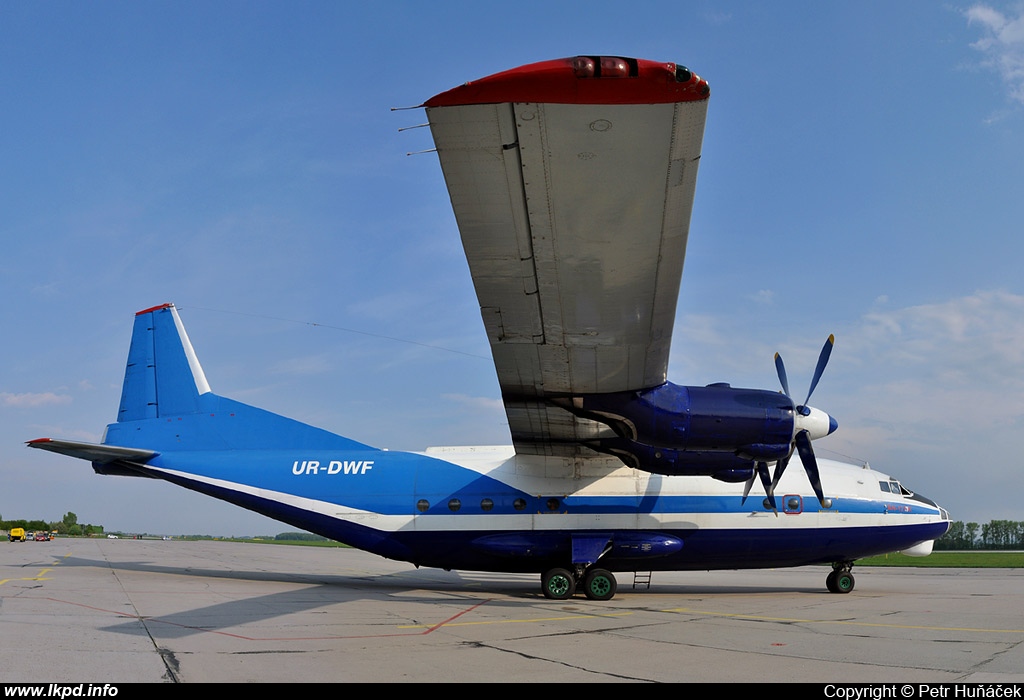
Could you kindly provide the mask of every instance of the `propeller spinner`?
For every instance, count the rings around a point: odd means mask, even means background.
[[[827,365],[834,343],[834,335],[830,335],[822,348],[807,395],[803,402],[796,407],[794,417],[794,436],[788,455],[777,461],[772,479],[768,482],[767,463],[758,462],[754,471],[747,483],[744,493],[745,499],[754,480],[755,475],[759,476],[765,488],[767,499],[773,510],[777,512],[775,507],[774,490],[786,469],[794,450],[798,452],[813,489],[821,505],[828,508],[831,504],[824,496],[820,481],[819,471],[811,444],[812,440],[831,434],[837,427],[837,421],[825,412],[807,405]],[[780,353],[775,353],[775,363],[780,383],[786,396],[791,396],[784,364]]]

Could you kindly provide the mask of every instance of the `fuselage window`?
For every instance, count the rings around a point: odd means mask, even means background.
[[[546,500],[546,504],[548,511],[554,512],[558,510],[560,506],[559,499],[555,498],[550,498]]]
[[[481,509],[486,512],[492,510],[494,505],[493,500],[489,498],[484,498],[481,502]]]
[[[429,502],[424,499],[420,499],[417,503],[417,509],[421,512],[426,512],[429,508]]]
[[[515,510],[520,511],[525,510],[527,504],[525,500],[521,498],[517,498],[513,503]]]
[[[886,492],[891,492],[889,482],[885,481],[880,481],[879,484],[881,491]]]
[[[461,508],[461,503],[460,499],[454,498],[448,502],[448,507],[450,511],[454,512],[458,512]]]

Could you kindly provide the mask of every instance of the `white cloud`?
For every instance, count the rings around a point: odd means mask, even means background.
[[[16,394],[5,392],[0,392],[0,403],[6,406],[19,407],[34,407],[67,404],[73,400],[70,396],[57,394],[50,392],[37,393],[29,392]]]
[[[967,9],[964,13],[970,25],[977,25],[983,28],[984,36],[970,46],[985,54],[983,65],[997,71],[1008,89],[1010,98],[1017,102],[1024,103],[1024,10],[1018,7],[1016,16],[1009,16],[987,5],[977,4]]]
[[[1024,364],[1024,296],[997,290],[987,290],[965,297],[889,311],[874,311],[864,315],[860,327],[850,333],[849,351],[863,362],[865,358],[903,368],[920,366],[924,375],[932,379],[949,379],[957,376],[974,384],[1005,388],[1022,383],[1021,368]]]

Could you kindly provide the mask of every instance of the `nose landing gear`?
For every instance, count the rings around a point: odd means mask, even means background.
[[[851,592],[855,586],[855,579],[852,573],[853,561],[844,561],[832,563],[833,571],[827,576],[826,583],[826,587],[830,592],[843,594]]]

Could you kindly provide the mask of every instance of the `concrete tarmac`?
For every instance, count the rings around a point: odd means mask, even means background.
[[[545,600],[537,576],[420,570],[355,550],[220,542],[59,539],[51,542],[0,543],[0,682],[453,682],[790,682],[885,683],[1024,682],[1024,569],[903,569],[855,566],[856,590],[844,596],[825,592],[826,567],[748,571],[655,573],[649,590],[632,590],[632,574],[619,575],[619,593],[609,602]]]

